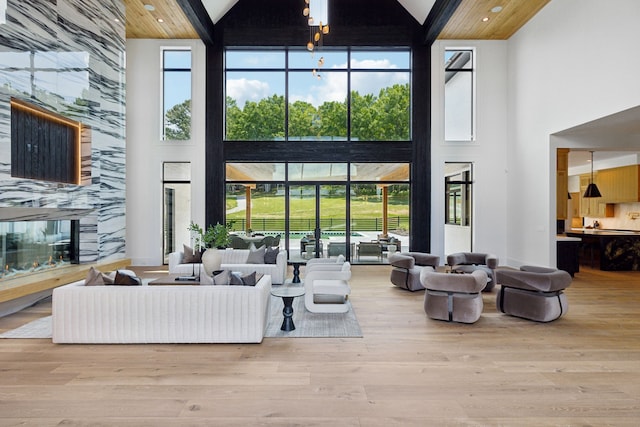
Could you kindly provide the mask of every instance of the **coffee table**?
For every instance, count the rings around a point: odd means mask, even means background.
[[[194,276],[196,280],[177,280],[177,278],[182,277],[186,277],[189,275],[181,274],[167,274],[166,276],[156,279],[148,283],[148,286],[176,285],[200,285],[199,278],[198,276]]]
[[[295,297],[303,296],[305,292],[304,286],[299,284],[284,284],[286,285],[273,286],[271,290],[271,294],[277,297],[281,297],[284,303],[283,314],[284,317],[282,325],[280,329],[284,331],[292,331],[296,329],[292,318],[294,310],[293,309],[292,304]]]

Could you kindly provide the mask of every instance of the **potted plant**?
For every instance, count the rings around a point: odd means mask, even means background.
[[[211,276],[214,271],[220,270],[222,255],[218,249],[224,249],[230,244],[229,229],[229,225],[226,226],[219,223],[209,226],[205,231],[202,227],[192,221],[188,229],[195,234],[195,245],[199,248],[206,248],[201,258],[205,273]]]

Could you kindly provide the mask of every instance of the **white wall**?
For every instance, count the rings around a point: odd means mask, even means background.
[[[432,48],[432,90],[432,195],[431,251],[443,260],[446,255],[444,245],[445,216],[444,197],[444,162],[472,162],[474,182],[473,188],[474,196],[472,232],[473,251],[494,253],[502,260],[507,256],[506,232],[506,175],[507,125],[507,41],[451,41],[441,40],[435,42]],[[476,137],[474,142],[444,142],[444,49],[450,47],[475,48],[476,60]]]
[[[127,255],[134,265],[163,265],[162,220],[163,216],[162,165],[164,161],[191,161],[192,180],[191,205],[194,221],[204,224],[205,164],[204,126],[205,108],[204,90],[205,86],[205,48],[201,40],[156,40],[128,39],[127,44],[127,182]],[[192,51],[192,140],[174,143],[163,142],[161,136],[162,102],[161,77],[162,73],[161,48],[169,46],[190,46]]]
[[[640,55],[636,54],[640,37],[640,3],[636,0],[620,0],[605,2],[594,0],[553,0],[509,40],[509,101],[508,187],[507,196],[508,219],[507,224],[509,265],[524,264],[555,265],[555,149],[561,142],[554,140],[552,134],[602,117],[640,105],[640,81],[637,70],[640,66]]]

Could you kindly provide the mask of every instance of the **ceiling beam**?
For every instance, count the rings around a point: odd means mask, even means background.
[[[462,1],[463,0],[436,0],[435,4],[428,15],[423,27],[425,36],[424,41],[424,45],[431,46],[450,19]]]
[[[177,0],[178,5],[180,6],[198,34],[203,42],[207,45],[212,45],[214,42],[214,36],[215,30],[214,25],[207,11],[203,5],[201,0]]]

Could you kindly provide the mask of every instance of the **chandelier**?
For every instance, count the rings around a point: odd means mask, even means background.
[[[306,46],[308,51],[312,52],[312,56],[317,49],[322,47],[323,37],[329,33],[328,10],[328,0],[305,0],[305,5],[303,9],[303,14],[307,19],[309,30],[309,40]],[[321,68],[324,64],[324,58],[320,57],[316,67]],[[318,79],[322,78],[315,68],[312,72]]]

